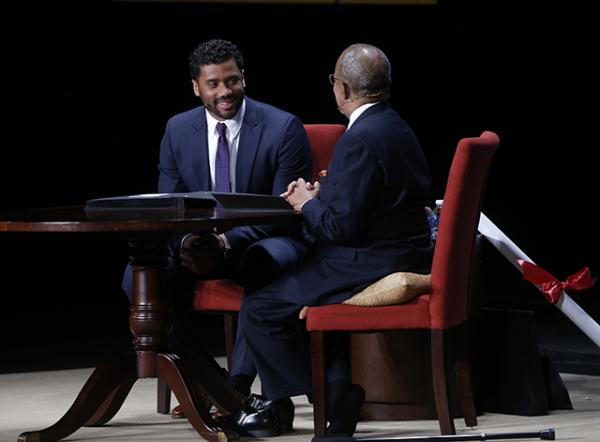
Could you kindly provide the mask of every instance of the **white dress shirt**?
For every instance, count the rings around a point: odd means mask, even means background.
[[[360,106],[354,110],[351,114],[349,118],[349,122],[347,127],[346,130],[347,131],[360,115],[369,108],[379,103],[380,102],[370,102],[372,103],[367,103]]]

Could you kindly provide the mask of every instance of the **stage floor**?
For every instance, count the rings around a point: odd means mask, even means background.
[[[70,406],[92,369],[78,369],[0,374],[0,441],[16,441],[18,434],[24,431],[41,429],[55,422]],[[547,416],[531,417],[486,413],[479,417],[479,426],[475,429],[466,428],[462,419],[456,419],[457,433],[479,433],[534,432],[548,428],[556,429],[557,440],[576,440],[597,441],[600,436],[600,376],[560,373],[569,391],[574,410],[551,411]],[[138,380],[120,411],[107,426],[98,428],[82,428],[64,440],[123,441],[195,441],[200,440],[186,420],[175,420],[155,412],[156,383],[154,379]],[[355,437],[412,436],[439,435],[437,421],[431,420],[414,421],[369,421],[359,422]],[[305,397],[294,398],[296,410],[293,433],[272,440],[287,442],[309,441],[312,436],[312,408],[307,402]],[[261,391],[258,382],[252,387],[256,392]]]

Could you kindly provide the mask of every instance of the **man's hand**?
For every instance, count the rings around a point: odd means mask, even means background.
[[[203,235],[189,235],[183,240],[180,252],[181,265],[197,275],[203,275],[209,273],[214,270],[220,262],[224,259],[225,245],[223,239],[217,235],[212,233],[208,233]]]
[[[282,194],[282,195],[291,206],[298,212],[300,212],[302,207],[305,202],[313,198],[319,198],[320,185],[317,181],[313,184],[306,182],[302,177],[297,180],[291,182],[288,186],[287,191]]]

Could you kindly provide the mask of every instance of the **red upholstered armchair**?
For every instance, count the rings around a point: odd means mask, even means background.
[[[225,343],[228,369],[231,367],[237,317],[241,304],[243,293],[243,288],[231,280],[225,279],[199,281],[196,285],[193,300],[193,310],[198,311],[223,313],[224,319],[224,325]],[[319,179],[319,174],[327,168],[337,139],[344,133],[346,127],[340,124],[304,124],[310,142],[313,164],[313,172],[312,177],[313,181]],[[170,406],[170,391],[166,384],[158,383],[158,400],[157,404],[158,412],[165,414],[169,412]]]
[[[486,130],[480,137],[463,139],[459,141],[449,173],[433,260],[430,293],[422,295],[405,304],[371,307],[340,304],[308,308],[305,324],[311,336],[315,436],[321,436],[325,434],[327,420],[325,402],[326,395],[325,360],[326,345],[325,334],[330,331],[371,332],[390,330],[429,329],[431,333],[431,354],[433,386],[437,414],[442,434],[456,434],[450,406],[445,360],[454,354],[454,365],[457,383],[457,391],[467,426],[476,426],[477,422],[470,380],[469,362],[466,347],[466,334],[457,333],[460,326],[465,324],[469,316],[470,272],[476,234],[489,165],[499,142],[497,135]],[[463,336],[456,353],[446,352],[446,345]]]

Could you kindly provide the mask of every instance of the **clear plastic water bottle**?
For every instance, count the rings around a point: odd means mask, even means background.
[[[425,210],[427,214],[429,226],[431,231],[431,240],[434,241],[437,239],[438,224],[439,218],[438,213],[439,215],[439,206],[432,210],[432,209],[426,205]]]

